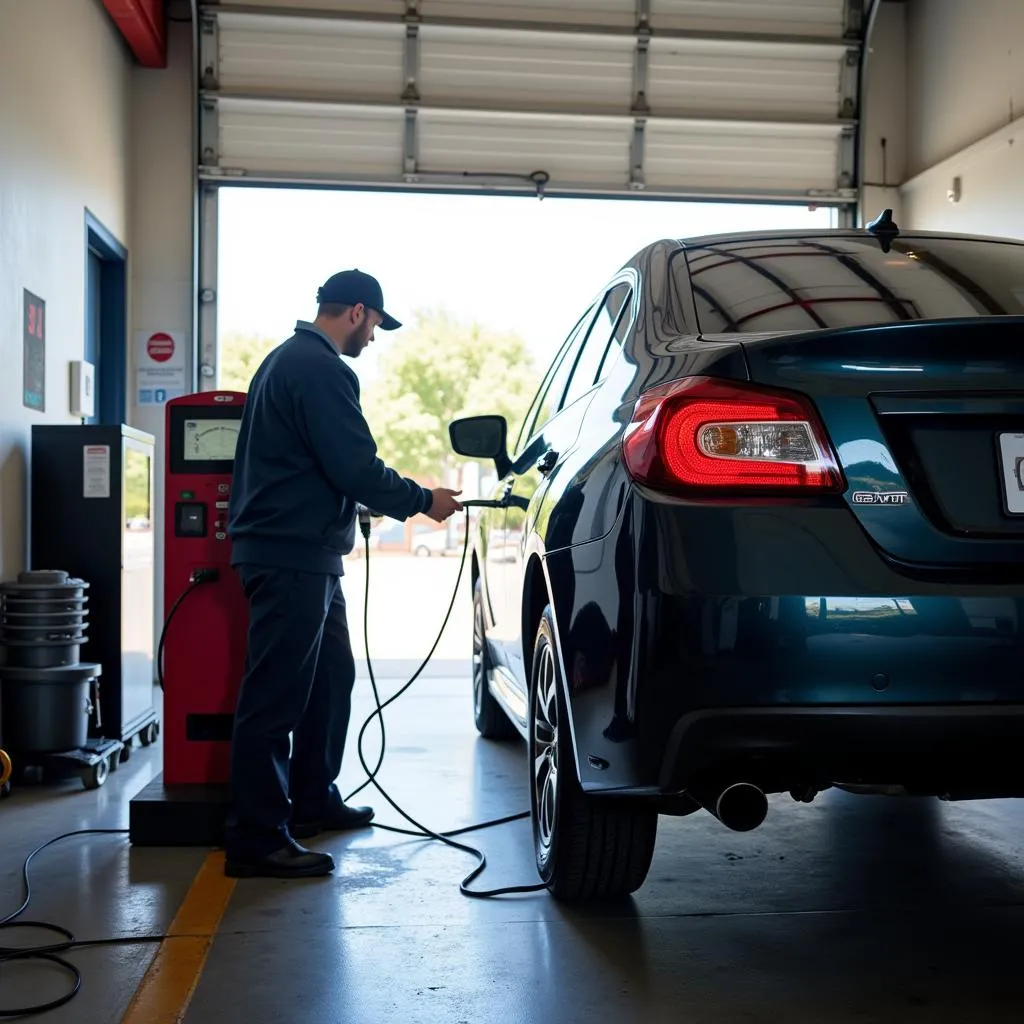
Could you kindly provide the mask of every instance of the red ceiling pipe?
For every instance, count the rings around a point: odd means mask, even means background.
[[[104,6],[128,43],[133,53],[142,66],[150,68],[167,68],[167,38],[164,0],[103,0]]]

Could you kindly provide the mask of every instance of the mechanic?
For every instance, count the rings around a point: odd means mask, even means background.
[[[231,802],[225,830],[225,873],[231,877],[309,877],[329,874],[335,867],[331,855],[306,849],[295,840],[368,825],[374,810],[345,805],[337,787],[349,722],[355,668],[341,587],[342,559],[354,546],[357,503],[401,521],[421,512],[440,523],[460,509],[456,490],[424,488],[384,465],[361,410],[358,377],[340,357],[357,358],[374,338],[375,328],[391,332],[402,325],[385,312],[382,291],[377,279],[356,270],[335,274],[318,290],[315,322],[298,321],[294,334],[267,356],[252,379],[237,442],[228,526],[234,565],[250,606],[247,664],[238,699],[231,750]]]

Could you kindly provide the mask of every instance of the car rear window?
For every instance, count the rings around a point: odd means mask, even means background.
[[[1024,245],[965,239],[919,238],[904,236],[896,239],[887,254],[872,237],[818,237],[784,238],[689,246],[685,250],[701,334],[804,331],[924,319],[1024,314]],[[677,262],[675,273],[683,272]]]

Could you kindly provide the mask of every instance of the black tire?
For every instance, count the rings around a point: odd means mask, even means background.
[[[122,764],[127,762],[130,760],[132,753],[132,740],[128,739],[125,743],[118,755],[119,759]]]
[[[551,606],[544,610],[536,638],[531,667],[529,702],[528,762],[530,767],[531,816],[538,873],[554,898],[564,901],[613,900],[625,898],[640,888],[648,875],[654,852],[658,821],[657,812],[619,800],[597,798],[583,793],[576,772],[560,663],[555,642]]]
[[[487,739],[500,740],[510,739],[518,735],[513,724],[491,692],[487,684],[487,675],[489,667],[487,648],[485,640],[482,584],[479,577],[474,584],[473,599],[473,657],[472,662],[474,717],[476,727],[480,735]]]
[[[93,765],[83,770],[81,774],[81,779],[85,789],[97,789],[104,784],[109,774],[109,762],[104,758]]]
[[[156,723],[151,723],[140,731],[139,735],[141,743],[145,748],[156,742],[158,732]]]

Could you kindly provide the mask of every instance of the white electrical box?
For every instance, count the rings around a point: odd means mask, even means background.
[[[95,367],[88,361],[72,361],[70,365],[71,370],[70,391],[70,411],[72,415],[84,418],[92,418],[95,414]]]

